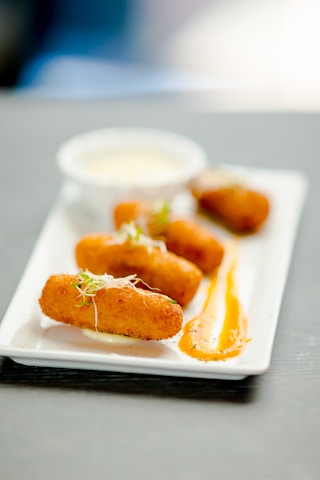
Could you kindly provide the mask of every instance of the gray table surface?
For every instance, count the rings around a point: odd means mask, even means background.
[[[190,136],[204,145],[212,161],[272,168],[297,169],[306,173],[310,180],[310,188],[300,224],[281,309],[270,369],[264,375],[239,381],[206,380],[21,366],[8,359],[0,359],[0,479],[110,478],[187,479],[200,478],[294,480],[318,479],[320,467],[319,445],[320,439],[320,320],[319,239],[320,171],[320,115],[296,113],[203,113],[189,110],[184,104],[172,101],[145,99],[74,101],[49,101],[0,96],[0,220],[1,270],[0,313],[2,318],[10,302],[43,223],[59,190],[61,178],[53,160],[59,144],[74,134],[94,128],[118,125],[140,125],[169,128]]]

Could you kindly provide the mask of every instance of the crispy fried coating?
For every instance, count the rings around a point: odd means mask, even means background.
[[[238,233],[249,233],[257,231],[261,228],[269,215],[270,207],[269,199],[262,193],[242,186],[238,179],[230,177],[226,172],[211,169],[192,180],[189,186],[191,192],[200,207],[231,230]]]
[[[203,209],[212,214],[222,221],[231,229],[239,233],[244,233],[256,231],[262,226],[269,214],[269,201],[262,193],[236,186],[235,187],[221,188],[216,190],[203,192],[198,199],[199,204]]]
[[[116,229],[120,228],[122,224],[134,221],[148,234],[152,236],[162,236],[166,244],[168,250],[192,262],[206,274],[211,272],[221,264],[224,254],[224,248],[221,244],[210,231],[202,226],[197,222],[188,218],[183,218],[175,219],[172,215],[168,217],[166,222],[161,222],[152,209],[151,205],[143,201],[128,201],[117,204],[114,209],[114,224]]]
[[[182,328],[183,314],[180,305],[172,303],[168,298],[163,295],[136,288],[125,286],[121,288],[108,288],[97,291],[94,297],[94,305],[92,301],[80,306],[81,302],[78,291],[73,285],[78,276],[64,274],[50,276],[43,289],[39,302],[42,310],[45,315],[55,320],[84,329],[88,329],[106,333],[124,335],[147,340],[158,340],[172,337]],[[97,314],[95,312],[95,305],[97,309]]]
[[[113,213],[114,224],[117,231],[124,223],[128,223],[136,219],[140,215],[144,216],[149,212],[148,203],[138,200],[133,200],[131,201],[123,201],[118,203],[114,206]]]
[[[153,237],[162,236],[165,224],[167,224],[161,218],[153,209],[151,204],[146,201],[138,200],[133,200],[129,201],[124,201],[116,204],[113,210],[113,214],[114,226],[118,231],[122,225],[133,221],[142,229],[144,233]]]
[[[177,219],[169,222],[164,232],[165,240],[168,250],[191,261],[201,269],[203,273],[210,273],[221,264],[224,254],[224,248],[221,243],[217,241],[209,231],[201,226],[197,222],[187,219]]]
[[[158,289],[160,293],[168,296],[175,300],[184,307],[191,301],[197,291],[203,276],[201,271],[191,262],[168,251],[164,251],[159,248],[135,244],[130,241],[115,244],[113,235],[103,234],[91,234],[80,239],[75,248],[75,255],[78,266],[83,270],[87,269],[93,273],[98,274],[108,273],[116,277],[123,277],[134,274],[152,289]]]

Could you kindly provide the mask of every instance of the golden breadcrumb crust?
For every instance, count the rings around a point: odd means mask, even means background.
[[[39,302],[42,310],[45,315],[55,320],[81,328],[95,330],[100,332],[126,335],[147,340],[158,340],[172,337],[182,328],[183,314],[180,305],[172,303],[168,298],[163,295],[125,286],[120,288],[109,288],[100,290],[94,295],[94,305],[89,298],[87,304],[81,306],[81,297],[78,291],[73,285],[77,280],[77,276],[63,274],[50,276],[43,289]],[[97,315],[95,313],[95,305],[97,309]]]
[[[149,248],[144,245],[136,245],[129,241],[120,244],[114,243],[113,235],[103,234],[91,234],[80,239],[75,248],[76,261],[80,269],[88,270],[95,274],[102,274],[107,273],[116,277],[123,277],[134,274],[150,287],[175,300],[182,306],[186,306],[192,299],[197,291],[203,276],[199,268],[189,261],[170,252],[153,247]]]
[[[125,223],[136,221],[139,226],[142,227],[145,233],[151,236],[162,236],[166,244],[168,250],[179,256],[183,257],[195,264],[204,273],[210,273],[221,264],[224,254],[224,248],[211,232],[195,221],[188,218],[177,218],[168,215],[167,222],[161,223],[159,219],[152,209],[151,205],[143,201],[127,201],[118,203],[114,208],[113,213],[114,225],[117,230]]]

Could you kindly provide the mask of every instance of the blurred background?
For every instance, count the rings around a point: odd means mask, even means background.
[[[320,107],[320,0],[0,0],[0,90],[19,95],[34,95],[52,98],[93,98],[141,94],[169,94],[183,96],[203,108],[213,108],[251,110],[281,110],[318,111]]]

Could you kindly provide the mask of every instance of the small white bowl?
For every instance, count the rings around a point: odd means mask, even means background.
[[[81,198],[87,206],[104,215],[108,206],[122,199],[135,198],[141,198],[153,200],[160,199],[171,199],[175,194],[184,189],[190,180],[204,170],[208,163],[206,153],[201,146],[189,138],[169,131],[140,127],[115,127],[97,130],[78,135],[65,142],[57,152],[57,164],[64,176],[76,182],[81,190]]]

